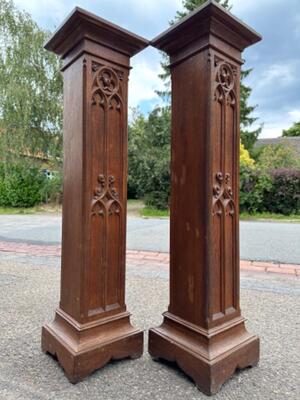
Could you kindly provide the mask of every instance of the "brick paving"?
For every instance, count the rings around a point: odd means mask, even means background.
[[[61,247],[56,245],[40,245],[16,242],[0,241],[0,252],[11,253],[18,253],[33,256],[60,257],[61,253]],[[248,271],[266,273],[270,273],[300,276],[300,265],[294,264],[272,263],[268,262],[256,261],[241,260],[240,265],[241,270]],[[127,257],[130,262],[138,265],[146,267],[153,263],[158,266],[168,267],[169,261],[169,254],[156,252],[127,250]]]

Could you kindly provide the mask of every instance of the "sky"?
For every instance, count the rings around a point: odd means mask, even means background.
[[[249,103],[257,106],[253,116],[258,117],[258,124],[263,124],[261,138],[269,138],[281,136],[282,130],[290,127],[293,123],[300,120],[300,0],[289,0],[288,3],[282,0],[231,0],[232,13],[253,28],[263,36],[263,41],[245,50],[243,57],[245,61],[245,68],[254,68],[245,83],[253,88]],[[167,29],[177,10],[182,9],[182,0],[43,0],[14,0],[17,7],[30,13],[40,27],[54,31],[75,6],[79,6],[150,40]],[[162,102],[154,91],[162,89],[162,83],[159,78],[161,55],[158,51],[152,48],[148,48],[131,59],[132,68],[129,86],[129,107],[138,107],[146,113]]]

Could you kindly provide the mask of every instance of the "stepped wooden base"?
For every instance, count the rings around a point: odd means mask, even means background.
[[[233,320],[231,322],[210,330],[204,330],[177,317],[169,313],[165,313],[164,323],[160,327],[149,330],[149,353],[155,359],[164,359],[175,363],[189,376],[194,380],[198,388],[207,395],[212,395],[218,392],[222,384],[232,376],[236,370],[256,365],[259,359],[259,337],[247,333],[244,323],[244,319],[240,317]]]
[[[65,373],[70,382],[75,383],[83,379],[95,370],[101,368],[111,360],[115,359],[132,358],[137,358],[141,356],[143,352],[143,332],[133,327],[130,323],[130,313],[124,312],[121,314],[85,324],[80,324],[61,310],[57,309],[55,318],[53,322],[44,326],[42,330],[42,351],[51,354],[57,358]]]

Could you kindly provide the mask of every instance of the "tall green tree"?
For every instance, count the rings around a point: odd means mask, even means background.
[[[258,137],[262,130],[261,126],[255,129],[250,129],[256,121],[257,123],[257,118],[252,115],[257,106],[249,104],[249,98],[252,91],[251,87],[247,86],[244,82],[246,77],[251,73],[252,69],[246,70],[241,70],[241,79],[240,102],[240,130],[241,140],[246,149],[253,155],[253,149]]]
[[[182,5],[183,3],[183,11],[177,11],[175,18],[175,20],[179,20],[183,18],[189,14],[189,13],[194,11],[197,8],[204,4],[207,0],[183,0]],[[217,4],[218,3],[225,8],[229,10],[230,10],[231,7],[229,3],[229,0],[216,0]]]
[[[128,176],[128,195],[131,199],[135,197],[144,198],[147,205],[160,209],[167,209],[170,191],[170,112],[169,107],[156,107],[146,118],[139,110],[134,110],[132,122],[129,127],[129,148],[128,157],[129,161]]]
[[[300,120],[299,122],[295,122],[289,129],[285,130],[283,130],[282,136],[285,137],[300,137]]]
[[[249,69],[247,70],[242,70],[241,77],[241,93],[240,97],[241,123],[241,141],[247,150],[251,151],[261,131],[261,127],[257,129],[250,129],[257,120],[253,115],[253,112],[257,106],[249,105],[249,99],[252,89],[244,83],[245,79],[253,70]],[[169,64],[169,60],[168,56],[162,53],[163,60],[161,64],[164,71],[160,74],[160,78],[164,81],[164,90],[156,92],[167,102],[170,101],[171,90],[170,79],[170,74],[168,66]],[[200,6],[204,4],[206,0],[183,0],[183,10],[177,12],[174,20],[170,22],[171,25],[183,18]],[[229,10],[231,9],[230,2],[229,0],[216,0],[220,5]]]
[[[39,28],[30,15],[17,9],[12,0],[0,0],[0,133],[0,158],[6,162],[28,159],[44,158],[55,163],[60,163],[62,158],[62,78],[60,72],[60,63],[55,55],[42,48],[50,33]]]

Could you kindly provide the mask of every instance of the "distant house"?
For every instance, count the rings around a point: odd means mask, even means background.
[[[292,147],[299,156],[300,156],[300,137],[280,137],[278,138],[258,139],[254,146],[255,148],[259,148],[265,146],[272,145],[276,145],[280,144],[285,146]]]

